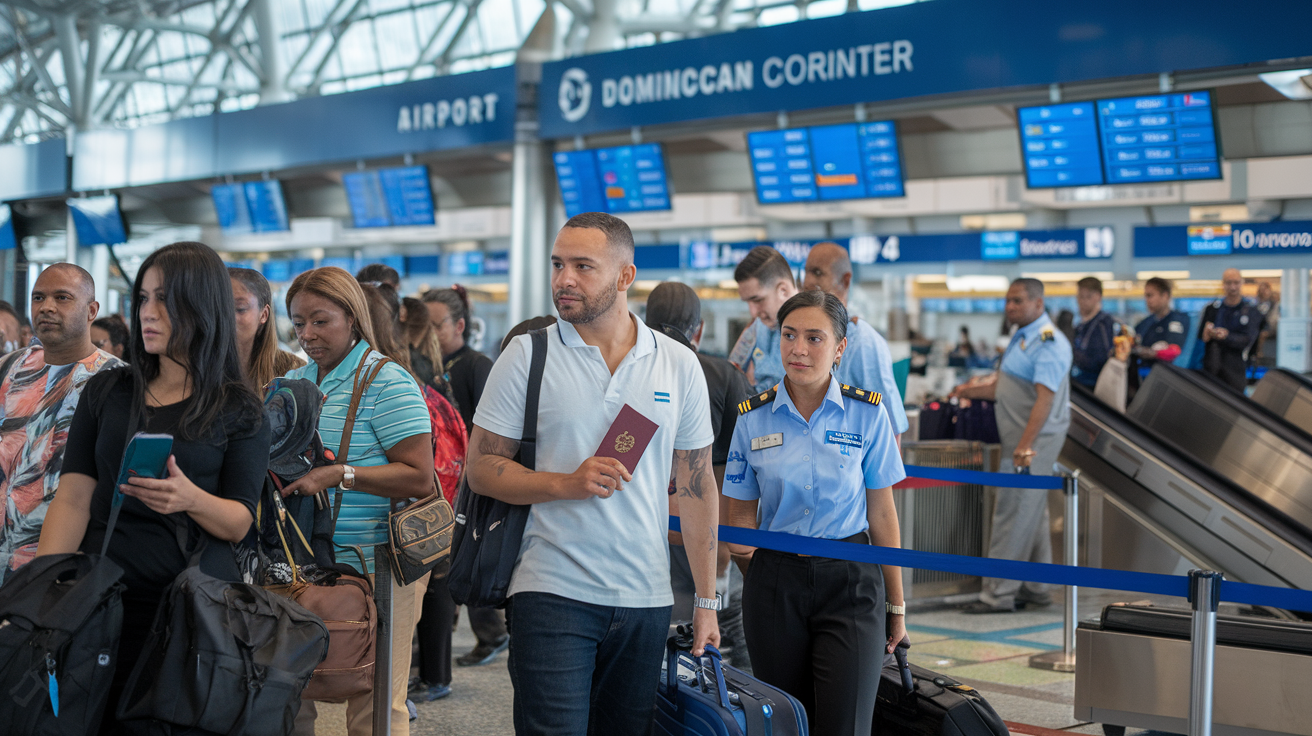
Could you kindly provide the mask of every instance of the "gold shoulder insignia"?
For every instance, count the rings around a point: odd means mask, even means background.
[[[875,405],[879,405],[882,399],[881,393],[851,386],[844,384],[840,384],[841,393],[845,396],[863,401]]]
[[[742,401],[738,405],[738,413],[741,415],[770,403],[775,399],[778,387],[776,386],[767,391]]]
[[[1043,328],[1040,333],[1040,338],[1042,342],[1048,342],[1055,341],[1055,335],[1054,331],[1050,328]]]

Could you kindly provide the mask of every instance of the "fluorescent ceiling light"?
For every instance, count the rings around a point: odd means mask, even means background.
[[[1112,281],[1115,274],[1109,272],[1028,272],[1022,273],[1022,277],[1037,279],[1044,282],[1075,282],[1087,277],[1093,277],[1103,281]]]
[[[1136,280],[1145,281],[1151,278],[1157,277],[1171,280],[1190,279],[1190,272],[1186,270],[1155,270],[1153,271],[1140,271],[1136,272]]]
[[[1258,75],[1261,80],[1288,98],[1296,100],[1312,99],[1312,68],[1286,71],[1263,73]]]
[[[1283,274],[1281,269],[1241,269],[1240,273],[1243,278],[1280,278]]]
[[[1008,290],[1010,281],[1005,275],[968,275],[966,276],[948,276],[946,280],[948,290],[954,292],[1004,292]]]

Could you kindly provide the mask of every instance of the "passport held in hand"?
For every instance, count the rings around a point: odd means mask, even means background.
[[[659,426],[625,403],[594,455],[598,457],[609,457],[619,460],[630,473],[634,472],[644,452]]]

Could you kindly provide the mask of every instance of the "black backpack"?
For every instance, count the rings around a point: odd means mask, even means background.
[[[106,557],[74,553],[39,557],[15,571],[0,589],[0,719],[4,733],[14,736],[81,736],[98,731],[116,666],[122,621],[122,569]]]
[[[531,506],[509,504],[474,492],[468,487],[467,468],[458,488],[455,511],[456,521],[450,557],[451,565],[447,578],[451,596],[457,604],[486,608],[504,606],[514,567],[519,554]],[[535,469],[538,407],[548,344],[546,328],[530,331],[532,355],[525,397],[525,411],[521,443],[515,461],[529,469]]]

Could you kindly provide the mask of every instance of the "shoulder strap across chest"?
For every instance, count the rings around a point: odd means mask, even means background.
[[[765,405],[772,403],[776,396],[778,387],[776,386],[767,391],[742,401],[738,405],[738,413],[741,415]]]
[[[882,399],[882,393],[851,386],[846,384],[840,384],[840,388],[842,395],[875,405],[879,405]]]

